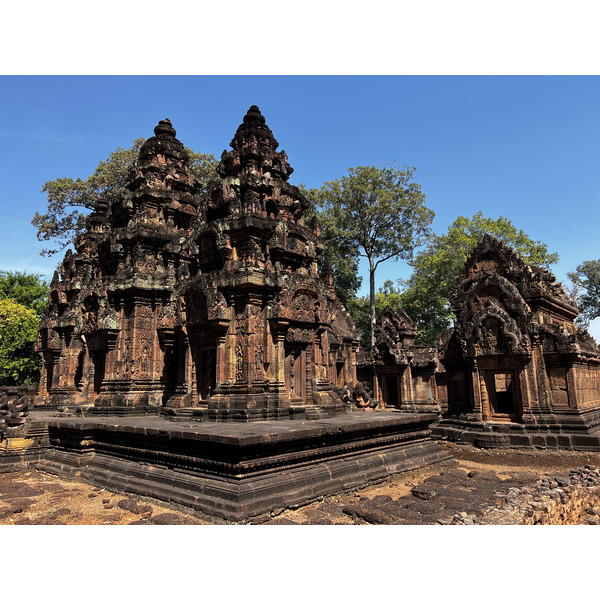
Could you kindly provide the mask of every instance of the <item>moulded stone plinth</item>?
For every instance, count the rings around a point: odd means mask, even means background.
[[[429,426],[435,418],[430,415],[411,415],[388,412],[363,413],[353,412],[315,420],[258,421],[250,423],[172,422],[155,416],[141,417],[66,419],[49,419],[48,425],[50,448],[39,464],[39,468],[57,474],[78,474],[97,485],[117,491],[135,493],[185,505],[209,515],[232,520],[240,520],[275,509],[293,506],[326,495],[358,487],[394,474],[450,459],[451,455],[431,441]]]
[[[490,448],[512,448],[531,447],[588,451],[600,451],[600,426],[589,424],[597,422],[597,415],[588,415],[586,419],[578,415],[568,415],[563,418],[553,415],[551,423],[544,423],[542,419],[536,423],[525,423],[476,422],[455,418],[448,418],[444,419],[432,427],[432,438],[473,444],[479,447]]]

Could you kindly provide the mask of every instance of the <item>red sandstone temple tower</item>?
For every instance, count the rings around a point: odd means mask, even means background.
[[[318,222],[304,223],[308,200],[287,180],[293,171],[257,107],[252,106],[219,164],[220,184],[212,185],[203,199],[199,193],[201,185],[190,172],[188,155],[168,120],[161,121],[140,151],[139,159],[129,175],[126,193],[112,203],[99,202],[87,221],[87,231],[76,240],[76,253],[68,252],[52,282],[49,305],[39,328],[38,347],[44,362],[41,379],[41,402],[48,404],[95,403],[95,412],[125,414],[158,410],[194,412],[199,418],[227,419],[276,418],[342,410],[340,387],[356,382],[355,366],[358,335],[352,320],[336,298],[330,276],[320,274],[316,262],[322,250]]]
[[[358,344],[356,329],[348,314],[335,297],[332,281],[319,276],[317,259],[322,250],[319,227],[315,218],[309,225],[303,219],[309,204],[297,188],[287,182],[292,171],[284,151],[277,152],[278,144],[258,108],[252,105],[231,142],[232,151],[223,153],[219,167],[222,182],[211,187],[200,209],[200,220],[187,245],[196,252],[189,279],[181,288],[185,315],[181,322],[192,353],[193,402],[206,403],[211,416],[242,418],[277,416],[294,412],[294,407],[313,406],[333,410],[342,408],[338,389],[342,386],[355,383],[355,357]]]
[[[44,360],[40,389],[43,401],[55,404],[95,402],[97,407],[162,405],[171,380],[169,340],[161,335],[161,319],[175,307],[175,283],[186,272],[187,258],[181,247],[181,240],[190,235],[196,219],[200,185],[190,173],[188,166],[189,157],[169,121],[165,119],[155,129],[155,136],[147,140],[140,152],[137,164],[128,175],[127,192],[110,205],[100,200],[87,220],[87,231],[75,241],[76,253],[68,252],[61,266],[61,278],[56,272],[52,282],[48,308],[40,324],[38,346]]]

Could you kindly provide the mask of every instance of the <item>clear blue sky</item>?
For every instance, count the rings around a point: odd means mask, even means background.
[[[86,178],[117,146],[128,147],[136,137],[149,137],[159,119],[170,117],[179,138],[187,147],[219,157],[230,141],[250,104],[258,104],[295,171],[290,182],[315,187],[345,174],[348,167],[392,161],[417,167],[416,177],[436,215],[433,228],[443,234],[458,215],[471,216],[480,209],[492,219],[502,215],[561,255],[553,270],[560,281],[582,261],[600,258],[598,224],[600,220],[600,77],[564,76],[87,76],[1,76],[0,81],[0,171],[2,211],[0,222],[0,269],[25,270],[51,276],[59,258],[39,256],[42,247],[30,222],[35,211],[44,212],[46,199],[39,191],[45,182],[59,177]],[[376,285],[410,275],[406,265],[394,261],[380,266]],[[366,294],[367,273],[363,269],[363,290]],[[600,327],[591,330],[600,339]]]

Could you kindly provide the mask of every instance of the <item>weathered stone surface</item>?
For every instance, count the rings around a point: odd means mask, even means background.
[[[140,520],[131,522],[130,525],[198,525],[198,522],[194,519],[190,518],[174,513],[163,513],[163,514],[148,518],[149,519]]]
[[[420,484],[411,489],[411,494],[394,500],[383,495],[369,500],[363,498],[357,502],[345,503],[341,505],[343,512],[361,522],[376,524],[477,524],[482,512],[497,503],[505,503],[511,495],[510,491],[516,482],[516,478],[501,479],[494,471],[468,471],[461,469],[448,469],[442,473],[427,478]],[[526,482],[535,483],[535,476],[522,476]],[[470,512],[463,512],[468,505]]]
[[[307,220],[308,199],[289,180],[292,169],[257,106],[250,107],[218,166],[218,176],[201,195],[202,183],[191,172],[188,154],[168,119],[159,122],[128,175],[124,191],[108,203],[99,197],[72,252],[68,251],[50,286],[49,303],[39,326],[37,345],[43,364],[36,409],[35,413],[18,443],[38,444],[36,454],[0,456],[0,470],[33,463],[51,473],[81,476],[106,488],[178,503],[226,519],[243,519],[284,506],[297,507],[313,499],[450,458],[428,438],[436,414],[350,413],[351,403],[342,400],[352,389],[370,409],[378,402],[367,389],[361,390],[355,374],[359,332],[336,296],[331,269],[317,267],[323,248],[318,220]],[[125,503],[132,513],[143,514],[137,504]],[[403,354],[397,340],[388,336],[398,355]],[[436,364],[423,355],[415,364]],[[406,324],[406,337],[414,336],[414,326]],[[427,394],[422,406],[435,404]],[[116,508],[106,501],[103,512]],[[395,327],[405,327],[394,314]]]
[[[157,417],[86,418],[81,420],[55,419],[48,421],[52,447],[47,452],[39,467],[51,473],[68,475],[79,473],[87,480],[100,486],[179,503],[222,518],[239,520],[277,508],[300,506],[310,500],[366,484],[370,481],[449,459],[450,455],[428,439],[428,426],[435,419],[435,415],[376,412],[372,413],[351,412],[313,421],[271,421],[247,423],[202,422],[184,425]]]
[[[532,447],[600,450],[600,350],[586,331],[577,328],[573,322],[578,312],[575,304],[550,272],[542,268],[528,266],[519,254],[495,238],[486,236],[473,252],[462,271],[451,296],[452,309],[456,315],[456,323],[443,358],[447,379],[448,409],[441,424],[434,429],[434,435],[468,443],[484,448]]]
[[[40,488],[36,488],[19,482],[6,482],[2,488],[2,499],[5,501],[16,498],[23,498],[39,496],[44,494],[44,490]]]
[[[438,489],[431,485],[427,486],[420,486],[414,487],[411,491],[412,495],[417,498],[425,500],[429,500],[438,494]]]
[[[298,525],[298,523],[290,519],[282,517],[277,517],[279,518],[272,519],[262,524],[266,525]]]
[[[590,465],[572,469],[569,477],[558,475],[542,479],[533,485],[510,489],[506,505],[492,511],[487,510],[478,523],[486,524],[598,524],[597,514],[600,509],[599,495],[600,485],[600,470]]]

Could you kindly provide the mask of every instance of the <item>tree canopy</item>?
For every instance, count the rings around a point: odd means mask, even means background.
[[[371,346],[371,330],[370,326],[371,318],[369,297],[362,297],[360,298],[352,298],[346,306],[360,332],[361,337],[360,342],[363,347],[368,348]],[[375,300],[376,318],[378,318],[386,307],[394,308],[402,308],[402,301],[401,290],[394,288],[393,280],[386,280],[376,293]]]
[[[41,275],[7,271],[0,271],[0,299],[11,299],[20,304],[32,310],[40,317],[46,307],[49,288],[47,282],[43,279]]]
[[[346,238],[335,220],[331,211],[326,210],[323,197],[318,189],[306,189],[303,185],[299,185],[303,192],[311,201],[311,205],[306,214],[306,221],[313,216],[317,216],[321,227],[321,236],[324,246],[323,254],[319,258],[319,265],[322,269],[327,262],[333,271],[336,294],[339,299],[347,308],[356,297],[356,293],[362,282],[362,277],[358,276],[359,260],[359,252],[355,245]]]
[[[45,183],[40,192],[47,194],[48,206],[47,212],[43,214],[35,213],[32,223],[38,230],[37,236],[40,241],[53,243],[55,246],[47,246],[41,251],[41,255],[51,255],[61,251],[75,239],[83,230],[86,216],[94,206],[97,199],[101,198],[109,202],[123,192],[128,172],[134,164],[145,139],[137,138],[131,148],[125,149],[119,147],[105,160],[100,162],[93,174],[86,179],[59,178]],[[190,156],[190,169],[205,182],[216,176],[216,158],[211,154],[200,154],[186,148]]]
[[[39,319],[35,311],[20,304],[9,298],[2,298],[0,302],[0,385],[12,385],[35,384],[39,376],[40,360],[35,351],[35,344]]]
[[[588,260],[580,264],[574,272],[569,272],[567,275],[572,284],[574,293],[573,294],[574,298],[578,304],[580,311],[577,321],[586,328],[592,320],[600,316],[600,260]]]
[[[35,345],[38,323],[46,305],[49,286],[41,275],[6,271],[0,271],[0,385],[9,385],[36,384],[39,377],[40,359],[35,351]]]
[[[414,249],[424,241],[429,233],[434,214],[425,204],[425,196],[420,185],[413,181],[414,167],[396,168],[393,164],[382,167],[362,166],[348,169],[348,176],[326,183],[318,190],[310,190],[311,197],[315,199],[320,220],[325,224],[334,243],[330,255],[333,259],[335,272],[350,273],[357,264],[358,255],[366,257],[369,263],[370,293],[370,335],[372,344],[376,314],[375,271],[383,261],[412,258]],[[345,266],[340,257],[351,257]]]
[[[450,290],[455,286],[456,280],[468,257],[486,233],[496,237],[519,252],[525,261],[532,266],[548,267],[558,261],[558,254],[549,252],[546,244],[540,241],[534,241],[522,230],[516,228],[509,219],[502,217],[496,219],[486,218],[480,210],[471,218],[459,217],[451,224],[446,235],[432,235],[426,247],[410,262],[414,269],[413,274],[408,281],[403,282],[402,307],[418,327],[417,341],[431,342],[450,327],[453,317],[448,299]]]

